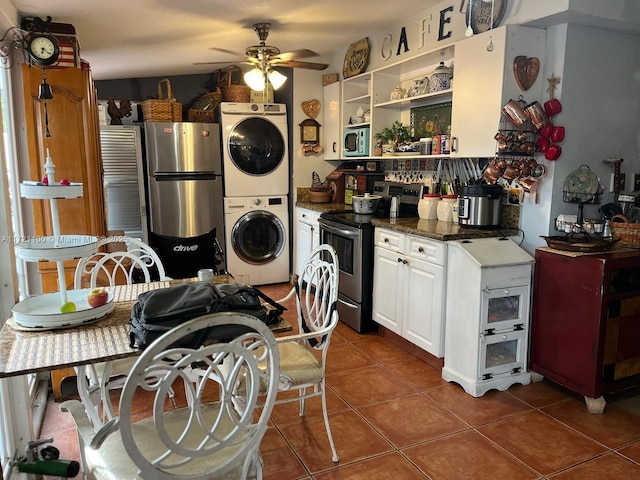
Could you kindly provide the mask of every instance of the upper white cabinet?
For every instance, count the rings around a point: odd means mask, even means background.
[[[341,108],[341,82],[336,82],[323,87],[324,123],[323,127],[324,137],[324,160],[337,160],[341,158],[341,120],[340,116]]]
[[[523,92],[515,81],[513,62],[517,56],[536,57],[543,63],[546,39],[544,30],[518,26],[503,26],[488,32],[467,38],[449,46],[433,50],[409,59],[346,79],[342,81],[341,120],[342,129],[370,127],[370,155],[366,158],[381,159],[373,155],[376,133],[398,121],[407,126],[411,126],[411,112],[413,108],[452,102],[451,133],[454,139],[451,153],[446,155],[431,155],[447,157],[491,157],[495,155],[496,144],[494,137],[499,128],[502,106],[511,98],[518,99],[521,94],[526,101],[541,100],[543,80],[541,74],[529,89]],[[410,92],[415,80],[429,76],[441,62],[453,69],[452,89],[410,96],[397,100],[391,100],[391,92],[398,86]],[[366,111],[370,112],[369,121],[351,124],[351,118]],[[490,38],[493,48],[490,52],[487,48]],[[426,157],[417,153],[414,157]]]
[[[452,134],[456,138],[454,145],[456,149],[455,156],[464,157],[493,157],[496,152],[496,143],[494,138],[499,128],[503,105],[511,99],[518,100],[520,95],[528,103],[541,99],[543,81],[541,72],[532,86],[526,91],[522,91],[515,82],[514,61],[517,56],[525,56],[528,60],[536,56],[542,63],[545,51],[546,35],[545,30],[516,26],[506,26],[457,42],[455,53],[454,90],[452,112]],[[490,43],[494,47],[490,52],[487,47]]]

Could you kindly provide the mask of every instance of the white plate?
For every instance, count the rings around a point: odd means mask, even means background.
[[[62,304],[62,297],[60,292],[49,293],[30,297],[18,303],[12,308],[14,320],[21,326],[38,329],[54,329],[71,327],[99,320],[112,311],[115,305],[113,301],[114,295],[109,293],[107,304],[94,308],[87,303],[87,297],[93,288],[73,290],[67,291],[67,300],[76,304],[76,312],[60,313],[60,308]]]
[[[40,185],[28,183],[22,183],[20,186],[20,192],[22,197],[30,199],[40,199],[44,200],[51,199],[71,199],[83,197],[83,183],[72,183],[67,186],[58,184],[52,185]]]
[[[16,245],[19,258],[31,262],[48,261],[67,260],[89,256],[97,252],[97,246],[98,238],[93,236],[83,235],[61,235],[57,237],[51,236],[34,237],[20,242]]]

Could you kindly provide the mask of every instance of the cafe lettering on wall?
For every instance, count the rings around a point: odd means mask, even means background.
[[[445,40],[451,37],[452,33],[448,28],[451,21],[451,16],[454,9],[453,5],[440,10],[438,20],[438,36],[437,41]],[[395,55],[398,56],[411,50],[410,49],[405,26],[401,27]],[[386,34],[382,43],[380,54],[383,59],[387,60],[391,58],[393,54],[393,34]],[[419,22],[421,26],[419,34],[421,39],[420,48],[424,47],[424,37],[431,32],[431,22],[434,16],[430,15]]]

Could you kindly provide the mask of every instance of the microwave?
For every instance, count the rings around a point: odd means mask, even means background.
[[[370,140],[370,129],[367,127],[362,127],[358,128],[354,128],[346,129],[343,133],[343,155],[347,157],[369,156]]]

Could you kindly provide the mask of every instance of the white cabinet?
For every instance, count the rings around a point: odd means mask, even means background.
[[[336,82],[323,87],[324,119],[323,132],[324,160],[336,160],[340,159],[342,155],[341,148],[341,82]]]
[[[514,383],[529,384],[531,375],[527,372],[527,355],[533,258],[511,240],[504,238],[486,238],[471,240],[452,241],[448,243],[445,354],[442,376],[445,380],[458,383],[471,395],[477,397],[492,389],[504,390]]]
[[[376,228],[375,241],[373,304],[373,320],[437,357],[443,357],[444,339],[445,273],[446,243],[388,230]]]
[[[517,86],[514,74],[514,59],[518,56],[523,56],[529,59],[538,58],[542,64],[545,55],[546,41],[545,30],[514,25],[501,27],[485,33],[476,35],[456,43],[455,52],[454,89],[452,111],[452,134],[455,138],[456,157],[493,157],[496,152],[496,143],[494,137],[499,128],[502,108],[510,99],[518,100],[520,94],[528,102],[541,99],[543,82],[542,71],[532,86],[525,93]],[[490,39],[494,50],[486,50]]]
[[[537,58],[543,65],[546,45],[546,30],[516,25],[508,25],[461,40],[452,45],[426,52],[418,56],[351,77],[342,81],[341,119],[343,128],[370,127],[370,158],[381,159],[372,155],[376,133],[398,121],[407,126],[411,125],[411,109],[452,102],[451,133],[454,138],[451,155],[433,155],[437,157],[494,157],[497,150],[494,137],[500,126],[502,106],[510,99],[518,100],[520,94],[527,101],[541,100],[544,81],[541,71],[531,87],[524,92],[517,84],[514,74],[514,59],[522,55],[528,59]],[[453,84],[450,90],[423,94],[396,100],[390,100],[391,91],[399,86],[409,91],[413,85],[413,81],[430,75],[440,62],[453,67]],[[350,118],[356,115],[359,109],[371,112],[369,122],[350,125]],[[490,39],[494,49],[488,52],[487,47]],[[418,158],[431,156],[415,154]]]
[[[312,250],[319,245],[319,229],[318,220],[321,213],[308,209],[296,207],[296,246],[295,265],[294,270],[297,275],[300,275],[300,270],[305,263]]]

